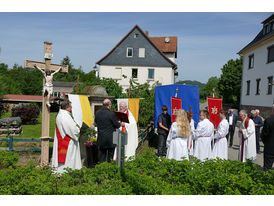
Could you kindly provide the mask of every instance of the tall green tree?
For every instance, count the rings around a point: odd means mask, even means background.
[[[210,96],[212,97],[214,92],[214,96],[217,97],[219,97],[220,96],[218,88],[218,84],[219,80],[216,76],[209,78],[207,83],[206,84],[206,85],[199,89],[200,97],[202,99],[206,100],[206,98]]]
[[[240,102],[241,80],[242,72],[242,58],[234,60],[230,59],[222,68],[222,72],[218,85],[219,91],[223,98],[223,102],[229,104],[233,106],[238,107]]]

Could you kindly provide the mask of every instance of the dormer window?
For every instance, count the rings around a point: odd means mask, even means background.
[[[136,38],[140,35],[137,33],[136,33],[134,34],[134,38]]]
[[[133,48],[128,47],[127,50],[127,57],[133,57]]]

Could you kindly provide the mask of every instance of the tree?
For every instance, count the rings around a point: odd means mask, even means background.
[[[220,77],[220,80],[218,84],[219,91],[223,98],[223,102],[229,104],[233,106],[238,107],[240,102],[241,80],[242,72],[242,56],[240,59],[232,60],[232,59],[227,62],[223,67],[222,69],[222,73]]]
[[[215,97],[219,97],[220,95],[219,96],[218,84],[219,80],[215,75],[214,77],[210,77],[208,80],[208,81],[205,86],[199,89],[200,97],[200,99],[204,99],[204,101],[207,97],[212,96],[213,96],[213,92]]]

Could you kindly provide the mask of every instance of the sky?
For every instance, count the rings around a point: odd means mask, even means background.
[[[25,59],[40,61],[44,61],[43,56],[43,42],[48,41],[53,43],[53,56],[52,63],[59,64],[65,56],[69,56],[75,68],[82,67],[83,71],[87,73],[91,71],[97,61],[103,57],[137,24],[144,31],[149,30],[149,36],[178,36],[178,48],[177,58],[175,62],[178,66],[178,70],[179,75],[175,80],[195,80],[206,83],[209,78],[213,76],[220,77],[222,67],[231,59],[239,58],[238,52],[251,41],[252,41],[262,28],[261,22],[272,14],[271,12],[242,12],[238,13],[234,12],[0,12],[0,46],[1,50],[0,57],[0,62],[7,64],[11,69],[14,64],[23,65]]]

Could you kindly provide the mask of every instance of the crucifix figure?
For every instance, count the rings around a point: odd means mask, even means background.
[[[50,102],[50,97],[52,96],[53,92],[53,78],[54,74],[55,74],[62,70],[62,67],[61,67],[56,71],[52,73],[51,72],[48,68],[46,71],[44,71],[35,64],[34,67],[41,71],[44,77],[45,81],[45,83],[43,89],[43,96],[46,96],[47,94],[47,103],[46,103],[49,108],[51,106],[49,100]]]
[[[35,61],[27,60],[24,61],[24,67],[27,68],[36,68],[40,70],[43,74],[44,75],[43,82],[43,90],[42,117],[42,125],[41,146],[41,165],[43,166],[48,165],[49,161],[49,141],[50,113],[50,103],[49,105],[50,97],[51,93],[52,95],[53,86],[52,82],[54,74],[60,71],[63,72],[68,72],[68,65],[63,65],[51,64],[52,54],[52,43],[46,42],[44,42],[44,58],[45,62],[39,62]],[[55,72],[51,74],[51,71]],[[44,94],[47,93],[47,95]]]

